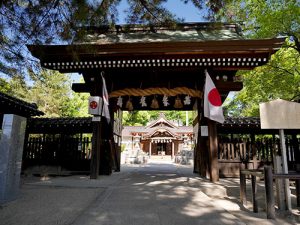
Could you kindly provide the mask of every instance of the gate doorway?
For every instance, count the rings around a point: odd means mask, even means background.
[[[124,159],[123,161],[131,163],[132,161],[138,163],[143,163],[149,159],[151,159],[163,156],[173,162],[185,162],[185,164],[192,164],[193,159],[194,143],[194,130],[192,125],[188,123],[189,119],[188,113],[178,113],[178,118],[175,120],[167,119],[166,115],[170,116],[170,112],[160,112],[157,119],[153,120],[142,126],[123,126],[122,137],[122,144],[125,151],[125,156],[131,160]],[[191,157],[188,159],[180,159],[184,156],[182,155]],[[193,120],[190,112],[190,121]],[[146,156],[146,160],[142,158]],[[187,123],[184,125],[183,121]],[[184,153],[189,152],[188,155]],[[183,116],[180,119],[179,116]]]

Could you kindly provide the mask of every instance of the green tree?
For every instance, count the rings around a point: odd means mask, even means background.
[[[224,6],[215,17],[227,22],[242,22],[241,25],[246,37],[249,38],[269,38],[281,36],[286,36],[286,43],[277,53],[272,56],[268,64],[248,72],[239,72],[238,75],[242,75],[243,79],[244,87],[242,91],[238,93],[233,101],[227,104],[226,109],[230,115],[243,116],[259,116],[259,103],[279,98],[290,100],[297,100],[300,96],[300,81],[299,83],[300,70],[299,65],[300,61],[300,48],[299,44],[300,32],[300,2],[296,0],[271,0],[267,1],[257,0],[253,1],[247,0],[228,0]]]
[[[243,81],[244,87],[228,105],[226,106],[228,114],[234,116],[259,116],[259,103],[268,101],[279,98],[287,100],[291,100],[299,98],[300,90],[300,69],[299,58],[294,56],[300,54],[293,49],[282,48],[282,49],[272,56],[270,64],[260,67],[258,67],[249,72],[239,72],[243,77]],[[298,63],[294,62],[298,60]]]
[[[164,7],[167,0],[125,0],[128,4],[128,10],[124,12],[119,12],[117,7],[122,0],[94,0],[96,1],[85,0],[10,0],[0,1],[0,44],[1,48],[0,55],[0,75],[2,73],[12,77],[18,75],[28,75],[32,78],[38,77],[40,66],[39,62],[29,54],[26,44],[59,44],[73,41],[75,36],[80,40],[85,34],[87,26],[95,27],[104,26],[110,26],[118,23],[118,15],[121,13],[127,15],[127,22],[133,24],[172,24],[181,20]],[[196,7],[200,9],[206,7],[211,14],[217,11],[222,7],[221,0],[211,0],[207,1],[201,0],[179,0],[185,3],[191,2]]]
[[[36,102],[40,110],[44,112],[46,117],[51,117],[68,116],[68,105],[65,103],[68,103],[70,96],[70,80],[67,74],[60,74],[60,73],[48,70],[43,70],[41,76],[43,80],[36,80],[33,85],[29,90],[27,99]]]
[[[39,109],[45,113],[45,117],[76,117],[89,116],[87,110],[88,98],[89,94],[74,93],[71,89],[70,75],[66,74],[60,74],[59,72],[48,70],[42,70],[41,74],[39,75],[40,79],[36,79],[31,86],[28,86],[24,80],[19,76],[14,77],[8,82],[4,80],[0,79],[0,91],[32,103],[36,103]]]
[[[5,79],[1,78],[0,79],[0,92],[8,93],[11,92],[11,87],[9,83],[9,81],[8,83]]]
[[[176,121],[184,125],[185,125],[186,117],[186,111],[159,111],[153,110],[155,111],[135,111],[129,112],[125,111],[123,114],[123,125],[130,126],[144,126],[151,121],[154,120],[158,119],[160,113],[163,112],[168,120],[175,121]],[[189,111],[188,114],[188,119],[189,125],[192,125],[193,115],[192,116],[193,111]]]
[[[72,117],[88,117],[91,115],[89,114],[88,113],[88,97],[91,95],[87,93],[78,93],[72,92],[72,95],[69,101],[64,103],[67,105],[64,107],[68,109],[66,114],[65,115],[65,116]]]
[[[149,115],[148,111],[134,111],[130,112],[126,111],[123,114],[123,125],[130,126],[145,126],[150,120],[150,113]]]
[[[291,41],[287,43],[289,47],[295,48],[300,53],[300,42],[299,44],[300,36],[300,2],[297,0],[270,0],[266,1],[260,0],[227,0],[222,8],[215,16],[217,20],[222,20],[228,22],[240,22],[245,35],[252,38],[267,38],[281,36],[288,36]]]

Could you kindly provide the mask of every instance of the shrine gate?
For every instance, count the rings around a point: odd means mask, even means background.
[[[279,49],[284,42],[284,38],[254,40],[244,39],[241,34],[239,26],[235,24],[205,23],[192,23],[188,24],[178,24],[172,27],[131,25],[108,27],[89,27],[83,30],[86,37],[82,40],[75,40],[71,45],[27,45],[32,55],[40,59],[42,67],[66,73],[75,72],[82,74],[85,83],[74,83],[72,87],[75,92],[88,92],[93,96],[102,96],[102,74],[105,79],[109,97],[109,109],[112,122],[108,124],[104,118],[100,121],[93,121],[93,144],[91,166],[91,178],[97,178],[98,174],[110,174],[112,170],[111,161],[113,157],[108,149],[112,142],[119,142],[120,136],[121,115],[120,110],[198,110],[197,125],[197,145],[195,149],[195,165],[194,172],[200,173],[201,176],[209,176],[213,183],[219,179],[217,151],[217,142],[216,123],[203,117],[202,96],[205,77],[204,71],[207,70],[224,100],[230,91],[238,91],[242,89],[242,83],[235,75],[238,70],[249,70],[267,63],[271,55]],[[208,126],[208,136],[201,134],[201,126]]]

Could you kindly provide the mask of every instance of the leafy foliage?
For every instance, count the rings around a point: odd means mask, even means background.
[[[300,39],[300,2],[297,0],[270,0],[266,1],[258,0],[227,0],[225,4],[216,16],[217,19],[221,19],[227,22],[241,22],[242,27],[247,36],[253,38],[267,38],[281,36],[286,36],[290,37],[291,42],[288,42],[289,46],[294,48],[300,53],[299,37]]]
[[[45,117],[73,117],[88,116],[87,111],[88,94],[83,94],[73,93],[71,90],[70,76],[66,74],[61,74],[58,72],[47,70],[42,70],[41,75],[38,75],[42,78],[37,80],[30,86],[27,85],[22,78],[18,77],[14,77],[8,82],[0,79],[0,91],[19,98],[29,102],[36,103],[39,109],[45,113]]]
[[[259,103],[268,101],[279,98],[287,100],[296,100],[300,98],[300,70],[299,66],[300,60],[300,47],[299,43],[300,33],[300,2],[296,0],[271,0],[265,1],[257,0],[253,1],[249,0],[235,0],[231,1],[226,1],[225,5],[215,17],[227,22],[237,22],[244,21],[241,24],[247,38],[269,38],[283,36],[287,37],[285,46],[272,56],[268,64],[257,68],[252,71],[238,73],[243,76],[244,89],[238,93],[233,101],[227,104],[226,109],[229,115],[238,116],[259,116]]]
[[[131,112],[124,112],[123,115],[123,125],[130,126],[143,126],[147,125],[148,122],[158,119],[159,115],[162,111],[133,111]],[[175,121],[179,123],[180,124],[184,125],[186,120],[186,111],[163,111],[163,112],[168,120]],[[193,121],[193,112],[189,110],[188,115],[188,124],[191,125]]]

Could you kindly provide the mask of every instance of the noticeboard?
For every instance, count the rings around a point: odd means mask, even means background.
[[[261,129],[300,129],[300,104],[298,103],[288,101],[280,99],[276,100],[260,104],[260,111]]]

